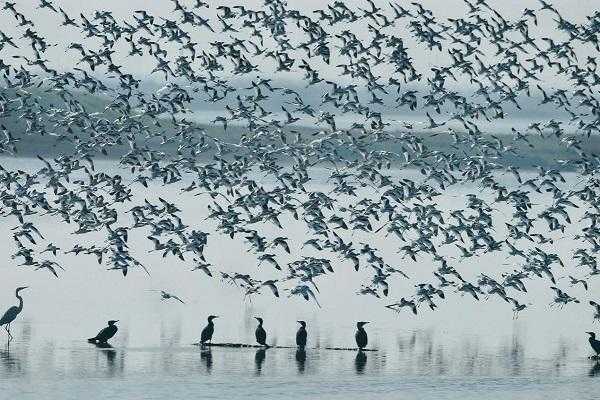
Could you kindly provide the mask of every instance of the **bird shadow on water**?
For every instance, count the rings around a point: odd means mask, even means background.
[[[258,349],[255,354],[255,359],[256,375],[260,375],[261,374],[263,365],[266,357],[266,353],[265,349]]]
[[[300,374],[304,374],[306,367],[306,352],[304,349],[298,348],[295,354],[295,358],[297,366],[298,372]]]
[[[355,369],[357,374],[362,374],[364,373],[367,361],[367,357],[366,353],[362,351],[358,351],[356,355],[355,362]]]
[[[596,377],[600,375],[600,362],[598,361],[596,361],[589,371],[588,374],[590,377]]]
[[[4,346],[0,348],[0,364],[7,373],[24,375],[26,373],[27,365],[26,358],[27,360],[29,354],[28,350],[31,339],[31,325],[29,321],[24,321],[21,326],[21,330],[17,337],[11,338],[7,336]],[[25,367],[23,364],[23,358],[25,358]]]
[[[106,364],[108,375],[112,377],[120,374],[124,369],[124,357],[123,353],[118,361],[117,358],[117,351],[113,346],[108,343],[94,343],[95,347],[100,350],[99,353],[103,353],[106,358]]]
[[[24,374],[24,370],[22,366],[22,363],[20,358],[14,355],[14,352],[11,353],[9,350],[5,349],[0,351],[0,362],[5,372],[9,374]]]
[[[208,348],[201,351],[200,356],[200,357],[206,368],[206,372],[210,374],[212,370],[213,365],[213,361],[212,352],[210,347],[208,347]]]

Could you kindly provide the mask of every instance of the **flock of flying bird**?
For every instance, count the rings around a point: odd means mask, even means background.
[[[514,19],[501,15],[490,0],[455,0],[467,8],[462,18],[440,18],[418,2],[332,2],[315,11],[298,11],[282,0],[266,0],[259,7],[214,5],[198,0],[165,0],[165,12],[159,15],[140,9],[121,19],[108,9],[77,13],[62,9],[58,0],[36,0],[36,11],[6,0],[0,8],[0,130],[0,153],[36,155],[40,168],[11,168],[0,162],[0,210],[11,226],[15,264],[59,276],[65,269],[56,254],[73,254],[73,263],[81,264],[87,255],[126,276],[130,271],[152,272],[129,245],[132,234],[147,237],[152,250],[172,262],[180,260],[196,271],[239,287],[246,297],[266,293],[298,296],[319,306],[319,281],[358,272],[365,280],[356,293],[375,297],[391,310],[418,314],[423,307],[433,310],[453,291],[480,300],[495,298],[512,308],[515,319],[527,306],[527,286],[534,280],[545,282],[551,303],[561,308],[578,302],[600,270],[596,261],[600,246],[600,160],[591,147],[600,127],[600,104],[596,95],[600,79],[596,58],[582,55],[599,52],[600,11],[574,23],[548,3],[539,0]],[[214,266],[203,250],[212,243],[217,247],[229,240],[242,240],[247,248],[247,267],[234,271]],[[556,117],[494,136],[484,130],[524,108],[525,102]],[[53,232],[36,223],[47,217],[69,228],[78,242],[72,247],[48,241]],[[570,157],[527,168],[511,162],[543,150],[540,144]],[[198,196],[208,203],[204,219],[185,220],[179,200]],[[473,272],[472,258],[506,256],[510,271],[499,265]],[[193,108],[218,107],[211,125],[193,122]],[[567,261],[552,250],[563,237],[575,246]],[[422,116],[423,123],[403,121],[397,128],[392,118],[405,114]],[[58,25],[62,35],[42,31],[37,17]],[[423,265],[433,265],[429,277],[417,282],[410,276],[423,273]],[[600,320],[600,303],[587,298],[595,320]],[[440,200],[456,187],[456,200],[446,207]],[[160,185],[170,190],[173,198],[152,193]],[[302,240],[288,232],[300,226],[307,232]],[[98,159],[113,160],[110,168],[96,167]],[[405,280],[415,285],[413,291],[399,290]],[[105,241],[79,240],[101,233]],[[70,44],[56,42],[58,36],[74,38]],[[163,290],[162,298],[184,301]],[[401,256],[386,253],[393,245]],[[292,76],[303,83],[290,84]]]

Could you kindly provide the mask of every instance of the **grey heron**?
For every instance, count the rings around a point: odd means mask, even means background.
[[[6,331],[8,335],[8,341],[12,340],[13,337],[10,331],[10,326],[11,324],[21,312],[23,309],[23,299],[20,295],[19,292],[29,287],[18,287],[15,292],[15,296],[19,301],[19,305],[10,307],[4,314],[0,320],[0,326],[3,326]]]

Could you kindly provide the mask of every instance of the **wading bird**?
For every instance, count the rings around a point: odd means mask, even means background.
[[[10,331],[10,326],[11,324],[21,312],[23,309],[23,300],[19,293],[23,290],[29,287],[18,287],[15,292],[15,295],[19,301],[18,306],[13,306],[8,309],[4,314],[0,320],[0,326],[3,326],[6,331],[8,335],[8,341],[12,340],[13,337]]]

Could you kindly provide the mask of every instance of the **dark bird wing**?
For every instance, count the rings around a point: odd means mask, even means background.
[[[95,337],[89,340],[95,340],[99,342],[105,342],[112,338],[116,333],[118,329],[115,325],[114,325],[103,328]]]
[[[201,343],[211,340],[214,330],[214,328],[210,325],[208,325],[202,330],[201,335]]]
[[[18,307],[14,306],[12,306],[6,311],[0,320],[0,326],[10,323],[16,318],[19,313],[19,311]]]

